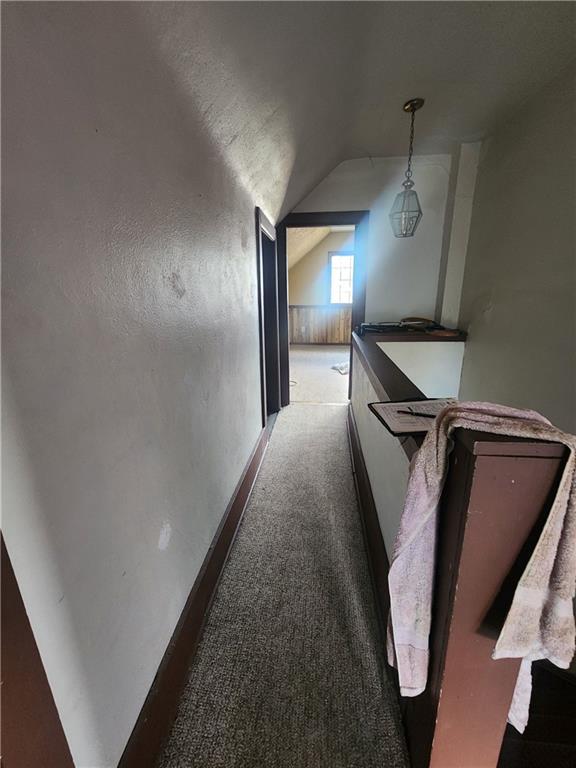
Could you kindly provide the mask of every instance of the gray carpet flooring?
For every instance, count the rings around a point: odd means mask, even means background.
[[[377,623],[351,470],[346,428],[346,406],[293,404],[279,414],[264,461],[216,596],[170,738],[158,764],[162,768],[408,768],[396,694],[387,676],[382,641]]]
[[[348,402],[348,392],[349,376],[332,369],[332,365],[348,361],[350,357],[350,347],[345,345],[290,345],[290,402],[343,403]]]

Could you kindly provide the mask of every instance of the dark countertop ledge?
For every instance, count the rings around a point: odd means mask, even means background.
[[[407,340],[406,337],[389,339],[387,334],[366,334],[362,337],[352,333],[352,345],[380,401],[415,400],[427,397],[406,375],[375,342],[385,340]],[[466,430],[457,430],[455,437],[472,453],[479,455],[503,455],[552,457],[563,455],[566,449],[562,444]],[[397,439],[410,460],[422,443],[424,435],[415,435]],[[416,338],[427,334],[411,334],[409,339],[434,341],[446,339],[420,339]]]

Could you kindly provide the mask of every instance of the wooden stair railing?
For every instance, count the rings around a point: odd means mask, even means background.
[[[559,444],[457,430],[441,503],[428,684],[422,696],[400,700],[412,768],[566,768],[576,766],[574,751],[576,728],[567,728],[566,719],[576,722],[576,696],[572,679],[567,674],[561,687],[543,663],[536,665],[534,711],[523,738],[506,723],[520,662],[512,659],[494,661],[491,657],[497,631],[489,633],[484,626],[487,614],[497,615],[495,597],[502,597],[506,585],[511,596],[515,583],[509,577],[519,570],[528,538],[533,540],[550,508],[565,460],[565,447]],[[352,408],[348,417],[353,462],[377,604],[384,624],[388,613],[387,575],[388,561]],[[379,399],[401,400],[425,396],[376,344],[383,336],[352,334],[356,365],[361,365]],[[423,440],[418,436],[399,441],[399,448],[411,459]],[[531,762],[529,757],[549,741],[551,759],[545,763]],[[552,716],[549,700],[561,696]],[[545,726],[543,709],[549,710]],[[368,407],[359,402],[353,407]]]
[[[496,640],[480,629],[485,617],[531,530],[547,512],[556,489],[565,456],[563,445],[458,430],[441,504],[433,614],[430,644],[431,655],[427,690],[420,696],[403,700],[403,713],[412,768],[496,768],[506,727],[507,718],[520,662],[513,659],[494,660],[490,657]]]

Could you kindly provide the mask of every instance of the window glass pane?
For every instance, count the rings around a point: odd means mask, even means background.
[[[331,284],[330,303],[352,303],[353,258],[355,257],[351,254],[331,254]]]

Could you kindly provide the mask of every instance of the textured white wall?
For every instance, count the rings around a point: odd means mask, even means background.
[[[449,239],[444,280],[442,288],[442,301],[440,322],[447,327],[456,328],[459,321],[460,306],[473,203],[478,161],[481,142],[465,143],[460,146],[457,171],[455,182],[454,200],[449,233]]]
[[[463,366],[461,398],[490,400],[520,407],[534,408],[568,431],[576,431],[576,233],[574,226],[574,202],[576,198],[576,172],[574,156],[575,69],[571,68],[528,102],[515,118],[504,125],[483,144],[478,173],[462,299],[461,324],[469,332]]]
[[[4,468],[3,531],[76,766],[116,766],[209,545],[261,428],[254,224],[254,203],[198,121],[183,109],[170,74],[154,56],[126,5],[16,4],[3,12],[7,35],[4,53],[5,139],[3,255],[4,325]]]
[[[434,317],[437,296],[446,204],[451,160],[449,155],[415,157],[413,162],[415,186],[424,214],[414,237],[399,240],[393,236],[388,217],[395,195],[400,191],[406,164],[406,158],[368,158],[345,161],[332,171],[297,207],[296,211],[370,210],[367,276],[366,317],[367,321],[394,320],[409,316]]]
[[[458,397],[464,348],[464,342],[424,342],[408,341],[406,342],[377,342],[378,345],[418,388],[428,397]]]

